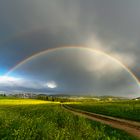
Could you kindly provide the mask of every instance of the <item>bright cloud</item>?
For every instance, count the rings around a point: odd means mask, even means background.
[[[121,53],[113,52],[112,55],[114,57],[123,63],[130,67],[133,67],[135,64],[136,60],[136,56],[134,54],[126,53]]]
[[[28,79],[15,77],[7,76],[0,76],[0,86],[5,86],[16,87],[31,88],[37,89],[50,88],[55,88],[57,87],[56,83],[52,81],[45,83],[41,81],[30,80]]]
[[[136,55],[133,55],[135,54],[128,52],[130,53],[124,52],[119,52],[113,49],[113,47],[117,44],[114,42],[115,43],[111,43],[108,45],[103,44],[95,35],[90,35],[92,36],[88,38],[85,44],[87,46],[99,51],[104,52],[115,58],[121,62],[122,63],[130,67],[134,67],[136,60]],[[132,46],[133,48],[134,44],[132,41],[131,43],[126,45],[131,46]],[[106,62],[104,64],[102,63],[101,62],[101,66],[99,65],[97,66],[102,67]]]
[[[6,76],[0,76],[0,85],[5,85],[12,86],[16,84],[21,82],[22,80],[23,79],[14,77]]]
[[[45,82],[44,87],[52,88],[52,89],[57,87],[56,83],[53,81],[51,81],[46,83]]]

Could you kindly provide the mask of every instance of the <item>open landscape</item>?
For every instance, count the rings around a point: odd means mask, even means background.
[[[138,140],[138,137],[135,137],[122,130],[116,129],[109,126],[93,120],[87,119],[85,117],[81,116],[74,115],[74,114],[61,107],[61,99],[59,96],[59,101],[49,101],[33,99],[27,99],[13,98],[1,97],[0,100],[0,136],[1,140],[26,140],[24,139],[33,140],[67,140],[65,139],[72,140],[79,140],[83,139],[90,140]],[[108,104],[113,106],[116,102],[109,103],[96,101],[97,102],[84,103],[86,102],[63,102],[63,104],[77,108],[83,110],[89,111],[90,112],[94,112],[94,105],[95,107],[95,111],[97,106],[100,108],[103,103],[105,108]],[[140,110],[139,102],[137,100],[136,104],[137,112]],[[132,109],[126,106],[125,106],[128,112],[131,111],[135,111],[135,108]],[[112,108],[115,113],[115,109],[118,111],[119,108]],[[135,101],[127,101],[127,104],[133,102]],[[110,114],[103,113],[109,115],[114,114],[111,111]],[[139,122],[139,115],[137,119]],[[122,117],[128,119],[128,118],[129,117]],[[101,112],[95,112],[101,114]],[[122,113],[117,113],[120,114]],[[128,116],[130,115],[125,115]]]
[[[140,140],[140,0],[1,0],[0,3],[0,140]]]
[[[90,112],[93,112],[94,113],[106,115],[114,117],[126,119],[135,121],[139,121],[140,123],[140,100],[135,101],[133,100],[129,100],[123,101],[123,100],[121,101],[102,101],[84,102],[77,104],[70,104],[71,107],[83,110]]]

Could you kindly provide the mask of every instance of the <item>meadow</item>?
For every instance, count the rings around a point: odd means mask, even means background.
[[[78,104],[70,104],[70,106],[75,108],[80,109],[82,110],[91,112],[101,114],[115,117],[127,119],[136,121],[140,121],[140,100],[136,101],[132,100],[123,101],[124,100],[120,101],[110,101],[112,102],[108,101],[108,102],[103,101],[91,102],[82,102]]]
[[[135,140],[137,139],[120,130],[112,128],[106,125],[104,125],[100,123],[88,120],[82,117],[76,116],[69,112],[61,108],[61,106],[59,102],[51,102],[38,100],[26,99],[0,99],[0,139],[3,140]]]

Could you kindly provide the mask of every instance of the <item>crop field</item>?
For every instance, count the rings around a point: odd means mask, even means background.
[[[140,121],[140,101],[134,101],[130,100],[128,101],[123,101],[107,102],[98,102],[100,101],[94,102],[84,102],[77,104],[70,104],[70,106],[75,108],[91,112],[105,115],[121,118],[127,119],[131,120]]]
[[[57,102],[50,102],[37,100],[21,99],[0,99],[0,139],[3,140],[133,140],[137,139],[133,137],[120,130],[112,128],[106,125],[96,122],[85,119],[83,117],[79,117],[72,114],[61,108],[61,105]]]

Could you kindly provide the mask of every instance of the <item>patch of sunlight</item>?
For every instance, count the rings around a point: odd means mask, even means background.
[[[63,102],[65,103],[61,103],[64,104],[81,104],[81,102]]]
[[[0,101],[0,105],[31,105],[29,104],[33,105],[34,103],[34,105],[39,104],[59,104],[59,102],[46,101],[31,99],[1,99]]]

